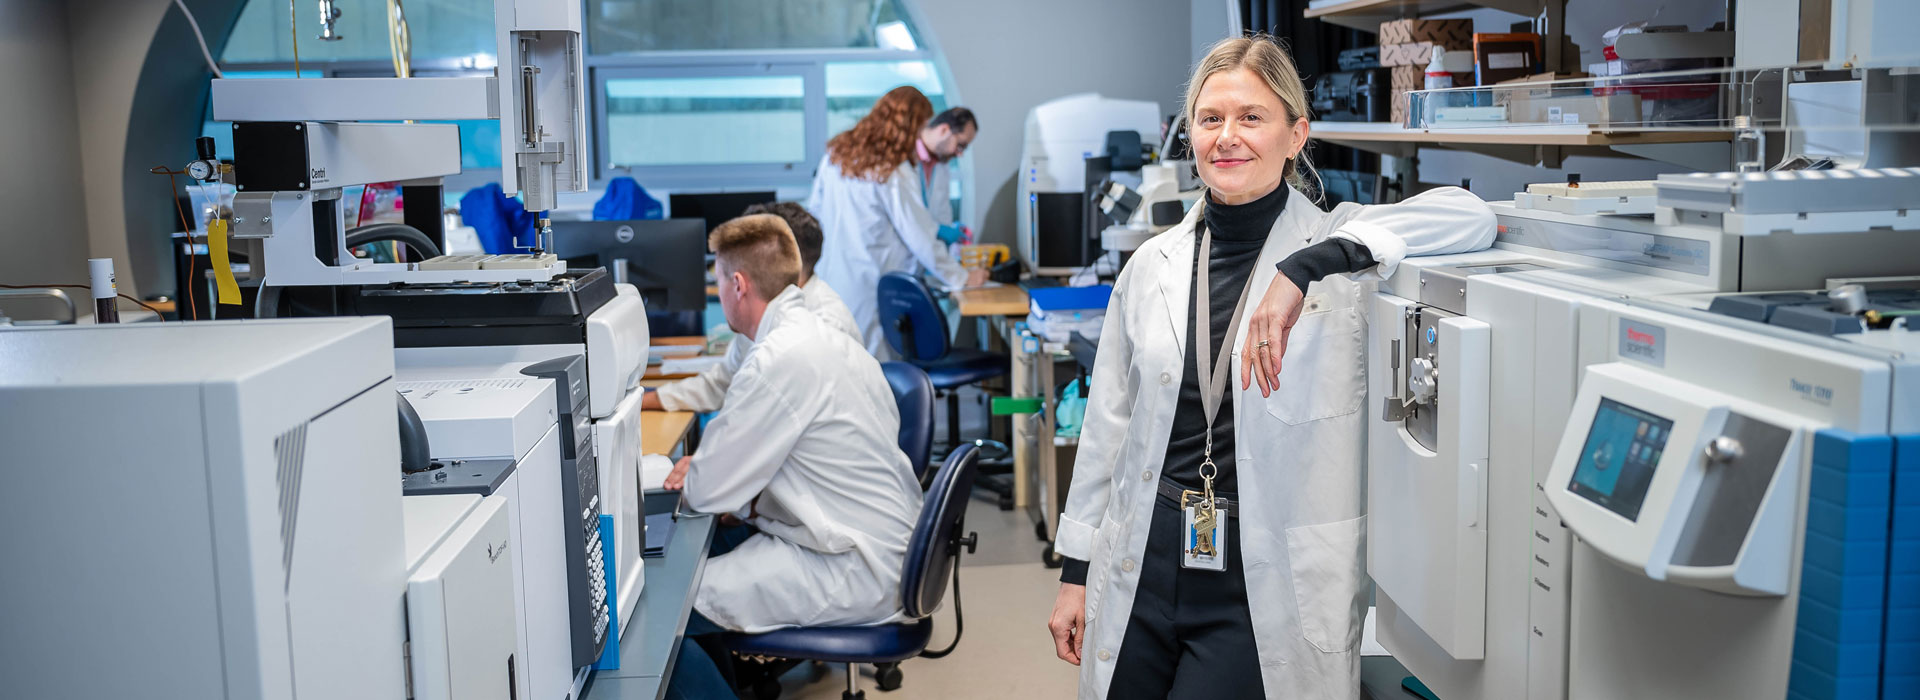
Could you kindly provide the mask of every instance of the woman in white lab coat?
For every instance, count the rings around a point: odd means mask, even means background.
[[[1455,253],[1486,248],[1494,237],[1493,215],[1483,202],[1461,189],[1437,189],[1395,205],[1368,207],[1346,204],[1325,213],[1303,194],[1308,114],[1304,89],[1289,56],[1268,37],[1230,39],[1215,45],[1189,82],[1185,111],[1206,197],[1181,224],[1141,246],[1120,275],[1106,315],[1075,469],[1055,548],[1069,560],[1050,625],[1059,657],[1081,666],[1081,698],[1356,698],[1365,592],[1363,474],[1366,295],[1407,255]]]
[[[925,269],[941,286],[952,289],[981,284],[985,278],[985,270],[966,271],[938,238],[939,227],[923,201],[911,162],[920,131],[933,116],[932,103],[914,87],[904,86],[888,91],[855,126],[829,140],[827,154],[817,170],[808,208],[820,220],[825,236],[824,254],[815,271],[842,296],[860,327],[867,350],[883,359],[891,357],[878,316],[877,287],[881,275]]]

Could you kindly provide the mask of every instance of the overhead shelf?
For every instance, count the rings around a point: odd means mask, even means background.
[[[1444,129],[1409,129],[1395,123],[1314,121],[1310,125],[1310,137],[1375,153],[1406,157],[1422,146],[1472,151],[1527,164],[1556,162],[1562,155],[1628,155],[1706,169],[1723,169],[1731,132],[1702,130],[1682,131],[1637,130],[1633,131],[1603,131],[1584,126],[1535,125]]]
[[[1371,33],[1377,32],[1379,23],[1398,19],[1417,17],[1459,10],[1490,8],[1527,16],[1537,15],[1544,5],[1543,0],[1349,0],[1306,10],[1304,16]]]
[[[1606,132],[1582,126],[1537,126],[1471,127],[1452,129],[1409,129],[1394,123],[1314,121],[1310,126],[1311,137],[1332,141],[1356,141],[1399,142],[1440,145],[1470,144],[1539,146],[1600,146],[1716,142],[1729,141],[1730,132],[1708,131],[1652,131]]]

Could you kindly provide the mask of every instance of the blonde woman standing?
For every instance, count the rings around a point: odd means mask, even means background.
[[[1305,195],[1307,99],[1291,58],[1268,37],[1223,40],[1197,65],[1184,101],[1196,162],[1209,196],[1179,225],[1141,246],[1117,281],[1105,322],[1075,469],[1055,548],[1069,560],[1050,626],[1060,658],[1081,666],[1081,698],[1354,698],[1358,696],[1358,649],[1365,598],[1363,497],[1366,295],[1405,257],[1482,250],[1495,238],[1493,214],[1479,198],[1458,188],[1436,189],[1394,205],[1321,210]]]

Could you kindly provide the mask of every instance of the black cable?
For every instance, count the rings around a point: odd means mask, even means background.
[[[349,229],[346,234],[345,243],[348,249],[376,242],[387,241],[397,241],[408,246],[423,260],[441,256],[442,252],[425,233],[414,227],[397,223],[378,223]]]

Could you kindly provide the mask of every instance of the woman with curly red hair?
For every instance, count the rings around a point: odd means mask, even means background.
[[[877,314],[877,283],[888,272],[912,272],[923,269],[949,289],[978,285],[985,281],[985,270],[966,271],[937,238],[938,226],[919,194],[911,164],[920,131],[935,114],[931,102],[913,86],[900,86],[886,93],[856,125],[832,138],[817,172],[808,207],[822,224],[825,242],[815,274],[843,297],[860,327],[867,349],[883,359],[891,356]]]

